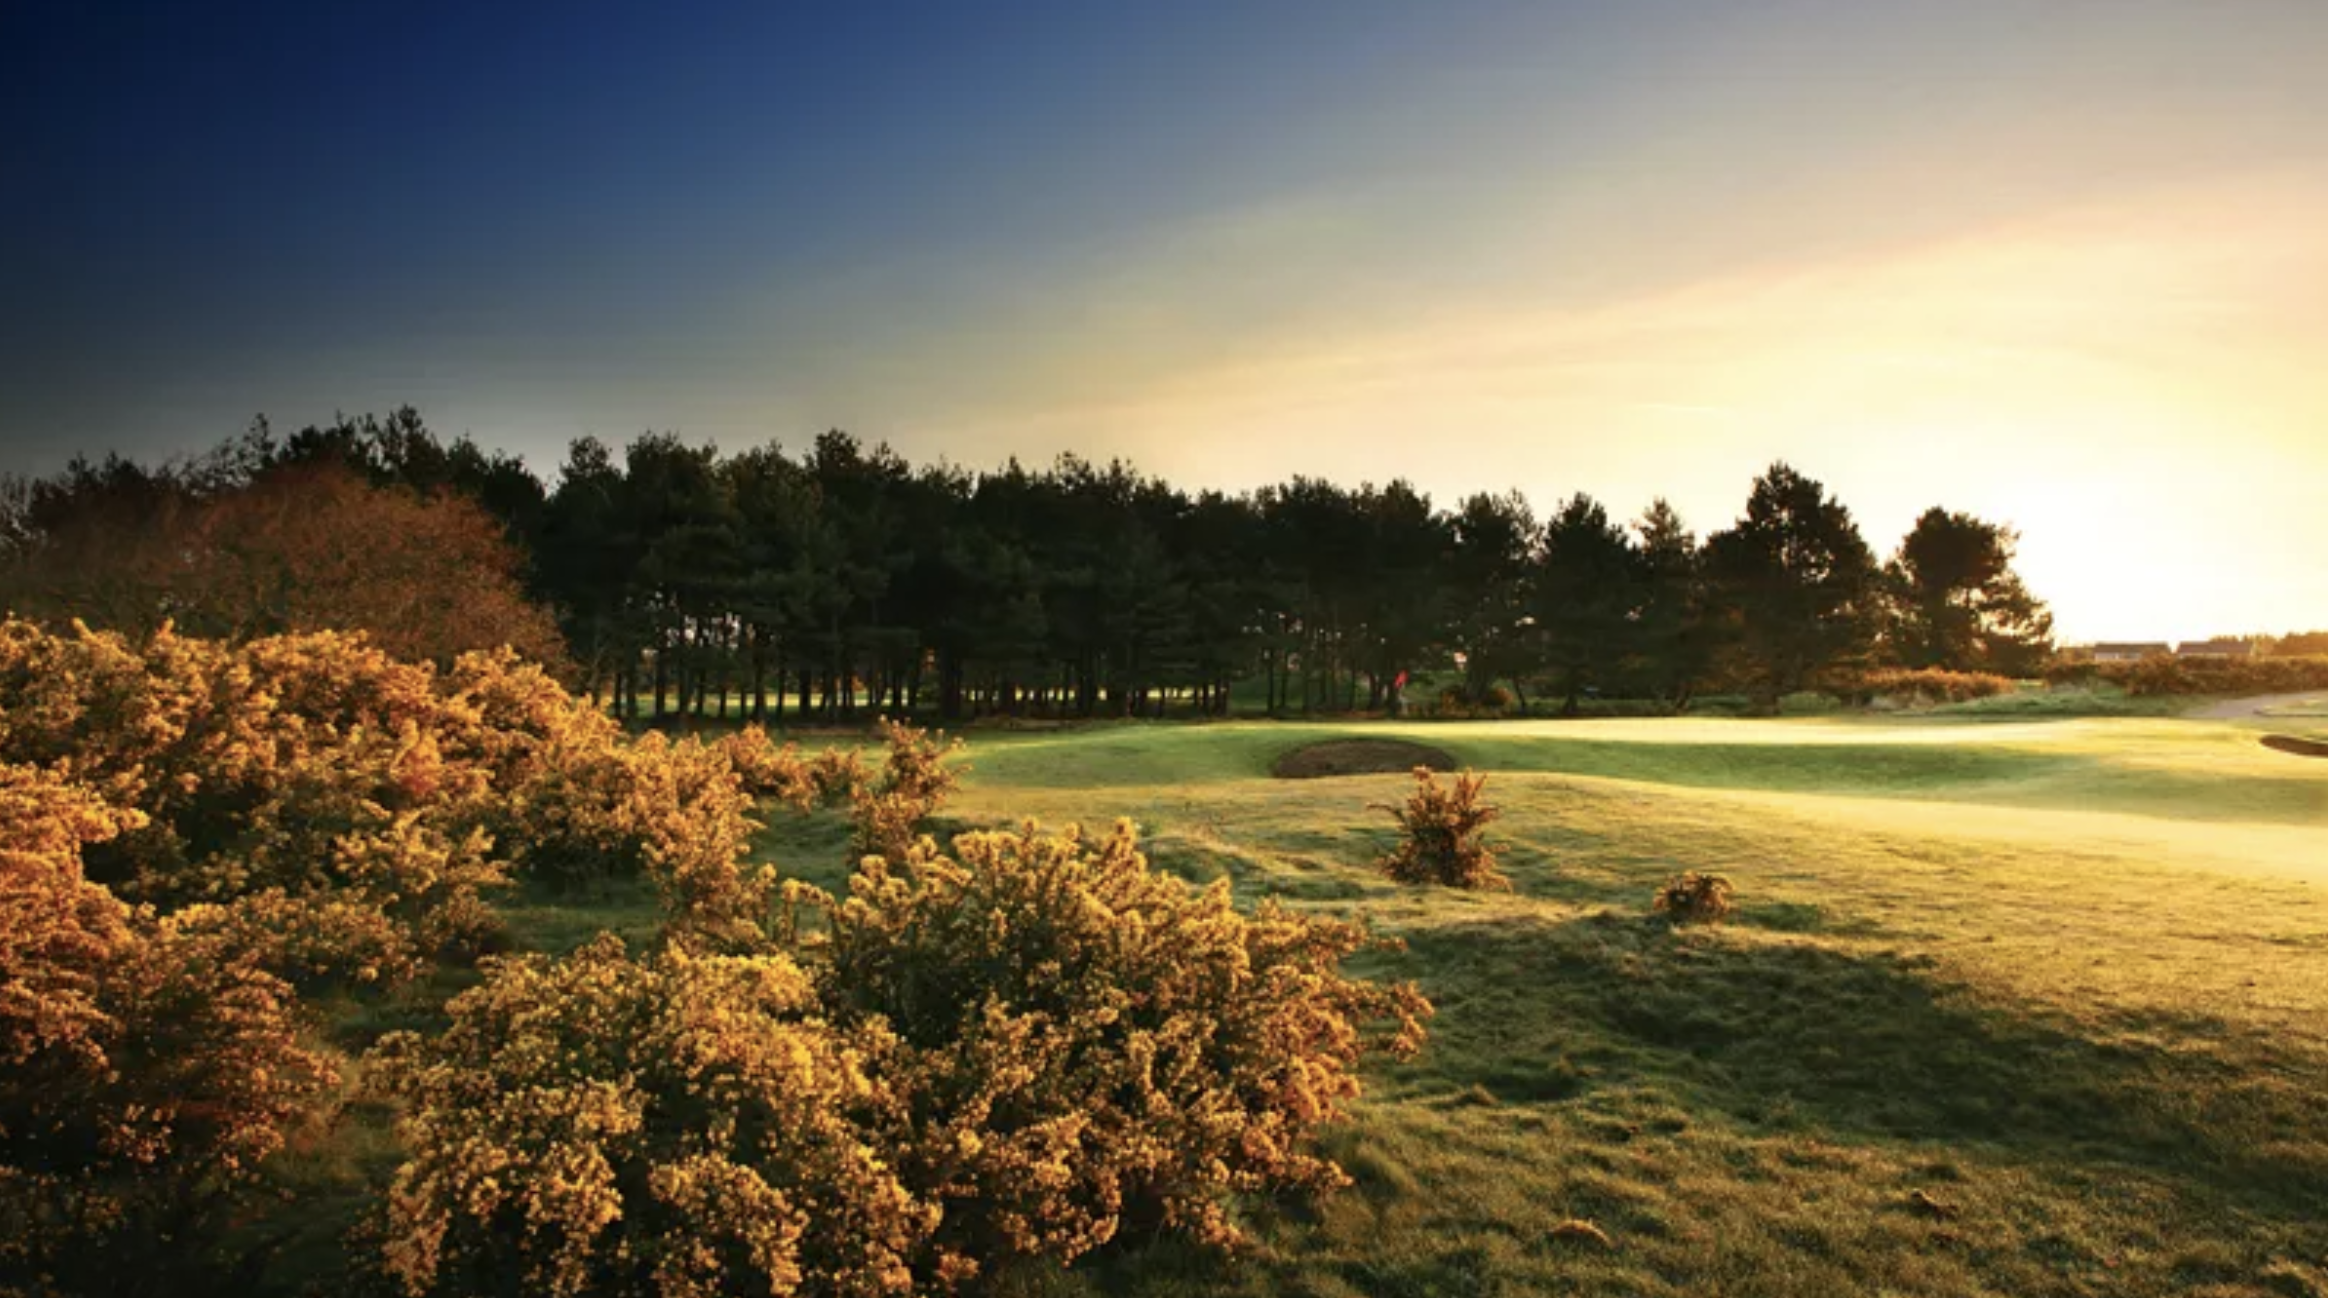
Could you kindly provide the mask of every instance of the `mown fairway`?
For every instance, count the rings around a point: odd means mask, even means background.
[[[961,818],[1136,819],[1158,861],[1199,881],[1227,874],[1239,893],[1365,915],[1410,945],[1375,969],[1421,981],[1440,1009],[1431,1048],[1417,1064],[1383,1072],[1337,1150],[1359,1184],[1313,1212],[1293,1204],[1263,1229],[1268,1254],[1225,1267],[1156,1247],[1060,1282],[1070,1291],[1159,1293],[2328,1294],[2328,765],[2263,751],[2257,727],[2154,719],[1996,723],[1859,721],[1510,723],[1407,728],[1494,776],[1513,895],[1438,895],[1393,887],[1369,872],[1401,776],[1286,782],[1263,774],[1274,753],[1318,737],[1398,729],[1252,725],[1128,728],[980,739]],[[1745,905],[1741,921],[1718,931],[1672,932],[1644,918],[1653,885],[1689,867],[1729,873]]]
[[[1439,1009],[1430,1046],[1415,1064],[1375,1070],[1359,1118],[1331,1141],[1357,1185],[1322,1204],[1254,1205],[1259,1251],[1225,1262],[1168,1241],[1142,1241],[1015,1287],[1066,1293],[1951,1295],[2328,1294],[2328,763],[2263,750],[2261,733],[2328,733],[2328,718],[2279,716],[2232,723],[2154,719],[1511,722],[1443,725],[1153,725],[974,735],[955,822],[1136,820],[1157,863],[1200,882],[1228,876],[1242,903],[1266,897],[1371,920],[1408,950],[1368,958],[1368,973],[1418,980]],[[1488,772],[1513,894],[1458,894],[1397,888],[1372,872],[1402,775],[1280,782],[1265,773],[1277,753],[1324,737],[1413,736]],[[625,888],[593,904],[536,896],[509,909],[528,945],[563,949],[608,926],[644,940],[654,923],[645,895]],[[395,1158],[377,1113],[342,1131],[302,1175],[316,1205],[353,1205]],[[1722,929],[1673,931],[1646,918],[1652,887],[1685,868],[1729,874],[1744,909]],[[787,869],[837,886],[843,826],[778,816],[763,845]],[[329,1270],[322,1217],[295,1251]]]

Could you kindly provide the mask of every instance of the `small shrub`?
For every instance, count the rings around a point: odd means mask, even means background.
[[[2040,671],[2041,678],[2050,687],[2089,687],[2102,677],[2102,667],[2090,658],[2057,654],[2046,662]]]
[[[1479,800],[1486,776],[1470,772],[1458,773],[1451,785],[1441,785],[1429,769],[1419,767],[1413,772],[1417,787],[1402,807],[1375,804],[1392,815],[1403,835],[1395,850],[1377,863],[1389,877],[1401,883],[1509,890],[1509,880],[1496,869],[1495,850],[1481,839],[1484,827],[1500,815],[1497,809]]]
[[[902,860],[917,838],[920,828],[958,786],[961,770],[946,763],[962,744],[908,725],[884,719],[877,724],[888,749],[879,780],[869,785],[859,777],[848,786],[855,832],[852,844],[857,853],[878,855],[894,863]]]
[[[1781,696],[1772,705],[1769,715],[1792,717],[1826,715],[1838,711],[1842,706],[1842,700],[1835,695],[1821,690],[1801,690]]]
[[[1512,709],[1514,701],[1510,692],[1501,685],[1492,685],[1475,695],[1462,684],[1447,686],[1438,691],[1427,713],[1435,719],[1488,719],[1504,716]]]
[[[854,751],[833,748],[805,758],[791,742],[778,747],[759,725],[750,725],[724,736],[713,744],[736,770],[744,790],[755,798],[773,799],[803,812],[819,807],[848,804],[867,781],[860,759]]]
[[[1673,923],[1718,923],[1732,914],[1735,908],[1733,884],[1722,875],[1687,872],[1667,880],[1653,897],[1652,911]]]
[[[1910,703],[1937,704],[1959,703],[2011,693],[2016,687],[2010,678],[1990,673],[1949,671],[1935,668],[1912,669],[1888,668],[1860,672],[1844,688],[1852,701],[1864,707],[1881,698]]]
[[[2129,694],[2136,696],[2179,695],[2201,692],[2198,677],[2182,662],[2165,654],[2154,654],[2139,660],[2125,675],[2122,682]]]

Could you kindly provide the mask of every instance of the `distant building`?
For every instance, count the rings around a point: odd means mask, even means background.
[[[2243,659],[2255,656],[2255,643],[2249,640],[2233,638],[2216,638],[2197,642],[2184,642],[2176,648],[2176,656],[2182,658],[2194,658]]]
[[[2097,643],[2090,651],[2093,662],[2133,662],[2154,656],[2170,655],[2174,652],[2172,646],[2165,642],[2118,642],[2114,643]]]

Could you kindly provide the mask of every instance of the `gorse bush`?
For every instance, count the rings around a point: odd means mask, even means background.
[[[109,806],[91,790],[34,767],[0,763],[0,1275],[26,1283],[28,1292],[100,1293],[150,1287],[158,1276],[195,1266],[259,1164],[336,1079],[331,1064],[298,1041],[291,988],[202,932],[130,907],[82,875],[80,850],[141,827],[142,814]]]
[[[1508,890],[1511,882],[1496,869],[1495,850],[1481,839],[1483,830],[1500,812],[1480,799],[1486,776],[1470,772],[1457,773],[1451,785],[1441,785],[1430,770],[1418,766],[1413,773],[1417,786],[1403,806],[1375,806],[1391,813],[1402,835],[1394,850],[1377,864],[1391,878],[1401,883]]]
[[[588,872],[643,874],[658,887],[674,938],[705,950],[748,952],[765,946],[763,927],[779,891],[776,871],[747,859],[762,798],[801,811],[844,803],[850,807],[853,851],[901,860],[921,828],[959,781],[959,768],[946,764],[959,747],[911,727],[883,720],[877,728],[888,749],[878,776],[868,771],[856,751],[832,748],[809,756],[790,744],[777,747],[756,726],[707,744],[692,737],[674,742],[653,734],[623,749],[602,751],[575,774],[558,767],[519,791],[518,802],[545,812],[526,825],[536,854],[553,845],[559,861],[588,861]]]
[[[2057,655],[2045,662],[2038,675],[2047,685],[2055,687],[2089,687],[2101,678],[2101,666],[2088,658]]]
[[[946,764],[961,746],[959,740],[948,742],[942,733],[934,735],[908,725],[883,719],[877,724],[887,749],[879,779],[868,785],[861,781],[849,789],[855,833],[851,844],[858,853],[877,855],[894,862],[902,860],[914,844],[920,829],[957,787],[962,768]]]
[[[2191,671],[2187,662],[2163,654],[2148,656],[2120,671],[2110,670],[2118,664],[2105,665],[2101,678],[2121,685],[2130,694],[2137,696],[2182,695],[2204,692],[2198,674]]]
[[[773,869],[747,861],[752,836],[761,826],[740,776],[721,751],[692,737],[675,742],[650,734],[625,755],[631,779],[620,812],[623,829],[644,846],[644,872],[655,884],[676,937],[715,949],[749,950],[758,945],[759,923],[767,912],[776,882]]]
[[[219,1205],[323,1094],[329,1062],[299,1045],[295,986],[386,986],[418,976],[435,958],[476,956],[507,942],[485,896],[518,870],[551,878],[622,870],[651,876],[672,912],[674,938],[705,948],[761,945],[774,876],[744,863],[753,806],[730,754],[695,741],[631,740],[611,721],[508,652],[465,655],[446,670],[397,662],[358,637],[319,632],[226,645],[160,631],[142,644],[79,627],[62,636],[14,619],[0,622],[0,848],[6,855],[0,994],[8,1076],[0,1089],[0,1225],[15,1242],[0,1258],[44,1266],[63,1288],[109,1288],[107,1264],[201,1245]],[[800,761],[791,781],[809,794],[857,789],[854,761]]]
[[[2239,695],[2328,690],[2328,657],[2182,658],[2160,654],[2132,663],[2112,662],[2089,665],[2093,675],[2139,696],[2208,694]]]
[[[1860,706],[1879,698],[1928,703],[1958,703],[2010,693],[2016,688],[2012,679],[1992,673],[1951,671],[1937,668],[1884,668],[1859,672],[1842,685],[1842,692]]]
[[[2186,658],[2160,653],[2132,662],[2058,658],[2043,673],[2051,684],[2088,684],[2101,680],[2140,697],[2203,694],[2243,695],[2328,690],[2328,657],[2299,655],[2240,658]]]
[[[496,746],[463,692],[443,692],[432,669],[399,663],[355,637],[326,633],[271,638],[233,647],[159,632],[143,646],[81,628],[63,637],[13,620],[0,625],[0,758],[66,772],[113,807],[140,813],[138,824],[86,850],[89,875],[131,899],[162,907],[257,905],[281,916],[287,904],[323,897],[372,909],[392,923],[412,958],[470,938],[482,915],[477,896],[506,882],[506,862],[492,855],[494,768],[473,756]],[[339,977],[411,966],[367,949]],[[508,672],[512,660],[480,657],[464,665],[469,676]],[[288,960],[314,974],[320,949],[311,947]],[[271,926],[253,922],[212,926],[262,936]]]
[[[1355,1064],[1371,1049],[1405,1056],[1419,1046],[1429,1006],[1410,986],[1377,986],[1343,977],[1340,962],[1374,942],[1362,927],[1263,907],[1250,917],[1233,910],[1225,880],[1201,891],[1148,865],[1128,823],[1102,839],[1025,830],[959,835],[948,855],[924,840],[895,868],[876,856],[864,859],[844,901],[818,898],[828,936],[812,966],[834,1023],[883,1027],[901,1040],[897,1090],[919,1139],[897,1156],[921,1190],[945,1207],[935,1242],[942,1266],[1030,1256],[1065,1261],[1110,1240],[1126,1222],[1172,1226],[1224,1245],[1240,1237],[1225,1211],[1232,1193],[1341,1185],[1340,1169],[1309,1150],[1310,1136],[1359,1093]]]
[[[1438,719],[1482,719],[1500,717],[1508,713],[1514,705],[1513,695],[1501,685],[1491,685],[1476,693],[1464,685],[1456,684],[1441,688],[1427,710],[1429,715]]]
[[[868,776],[856,751],[836,748],[805,755],[793,744],[776,745],[761,726],[754,724],[722,736],[712,742],[737,773],[743,790],[754,798],[779,801],[801,811],[849,804],[868,783]]]
[[[406,1103],[409,1156],[390,1201],[387,1266],[414,1293],[892,1293],[961,1291],[1027,1259],[1062,1264],[1115,1237],[1128,1224],[1176,1225],[1217,1243],[1237,1239],[1227,1203],[1238,1192],[1339,1185],[1340,1170],[1310,1150],[1310,1136],[1357,1095],[1356,1063],[1369,1051],[1412,1052],[1429,1007],[1410,986],[1379,987],[1343,977],[1340,961],[1372,941],[1359,927],[1271,910],[1240,916],[1221,887],[1201,892],[1149,868],[1126,827],[1101,842],[1032,831],[962,835],[949,856],[920,841],[897,863],[866,855],[844,901],[796,883],[766,952],[708,957],[677,947],[635,962],[608,938],[561,963],[536,958],[492,963],[487,983],[452,1003],[453,1027],[439,1039],[400,1034],[383,1042],[375,1073]]]
[[[0,758],[67,772],[113,807],[142,813],[135,824],[87,850],[89,874],[133,900],[180,912],[214,938],[235,935],[261,946],[266,966],[303,981],[394,982],[441,954],[492,950],[502,939],[485,897],[517,875],[564,882],[649,875],[674,908],[716,931],[765,906],[766,887],[739,863],[757,825],[749,783],[803,805],[842,798],[865,784],[854,757],[809,759],[765,744],[630,739],[616,723],[510,652],[465,654],[446,670],[398,662],[356,636],[322,633],[274,637],[232,646],[159,632],[143,645],[81,628],[62,636],[14,619],[0,624]]]
[[[297,987],[391,985],[507,940],[485,898],[515,875],[572,882],[622,874],[651,880],[666,912],[663,940],[639,959],[608,937],[567,958],[484,958],[484,983],[452,1000],[442,1035],[389,1034],[366,1073],[401,1109],[407,1156],[379,1218],[384,1270],[411,1293],[916,1293],[970,1288],[1021,1262],[1064,1264],[1136,1227],[1234,1243],[1237,1195],[1334,1187],[1344,1178],[1312,1141],[1356,1097],[1361,1059],[1416,1049],[1429,1007],[1413,989],[1348,979],[1341,964],[1373,941],[1360,927],[1265,908],[1251,916],[1150,867],[1130,834],[967,834],[943,851],[923,831],[960,776],[951,742],[888,723],[877,768],[849,749],[809,755],[752,730],[714,742],[630,737],[510,653],[466,655],[444,670],[395,662],[358,637],[319,633],[223,645],[160,632],[143,644],[81,629],[62,637],[10,620],[0,628],[0,1276],[33,1275],[37,1290],[108,1292],[204,1264],[260,1163],[321,1111],[336,1078],[330,1058],[303,1045]],[[749,853],[763,807],[850,805],[857,869],[845,899],[779,876]],[[1474,779],[1456,797],[1479,820]]]
[[[1686,872],[1668,879],[1658,890],[1652,901],[1652,912],[1674,923],[1717,923],[1731,915],[1735,909],[1733,884],[1723,875]]]
[[[656,1293],[675,1296],[738,1293],[900,1294],[914,1291],[912,1268],[938,1216],[903,1184],[884,1135],[897,1129],[893,1098],[867,1067],[887,1046],[877,1029],[851,1036],[820,1020],[810,979],[784,954],[698,957],[676,948],[633,961],[618,940],[605,936],[560,962],[535,956],[493,962],[487,982],[450,1002],[451,1027],[433,1039],[403,1032],[384,1039],[370,1059],[372,1081],[407,1105],[400,1129],[409,1155],[388,1193],[385,1268],[413,1295]]]

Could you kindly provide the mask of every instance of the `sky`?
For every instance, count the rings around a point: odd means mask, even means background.
[[[1520,488],[1542,509],[1580,490],[1629,515],[1664,495],[1703,533],[1733,521],[1757,472],[1783,458],[1836,492],[1882,554],[1933,504],[2017,526],[2021,571],[2071,642],[2328,627],[2328,4],[2317,0],[1432,0],[746,4],[119,4],[17,0],[0,21],[0,468],[51,472],[77,451],[154,458],[206,448],[265,414],[279,430],[412,403],[437,430],[519,453],[548,478],[572,439],[668,431],[733,449],[842,427],[922,461],[1124,457],[1183,486],[1253,487],[1302,473],[1353,483],[1404,477],[1449,507],[1470,491]]]

